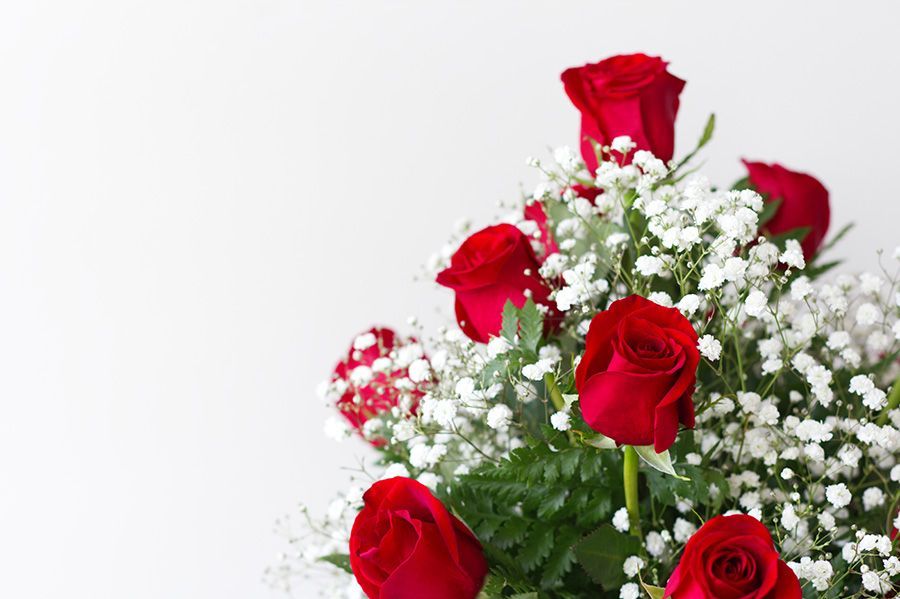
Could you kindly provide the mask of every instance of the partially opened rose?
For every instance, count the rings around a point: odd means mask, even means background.
[[[364,507],[357,517],[352,528],[349,547],[351,568],[359,584],[370,599],[474,599],[483,585],[488,568],[479,542],[467,527],[444,507],[425,486],[411,479],[399,477],[376,482],[364,495]]]
[[[567,69],[561,76],[569,98],[581,113],[581,153],[586,164],[592,172],[599,166],[590,139],[608,146],[616,136],[628,135],[637,145],[637,149],[648,150],[663,161],[671,160],[674,152],[674,124],[679,106],[679,95],[686,83],[666,70],[667,63],[661,59],[643,54],[613,56],[598,63]]]
[[[770,533],[760,522],[751,516],[738,514],[729,516],[718,516],[708,521],[688,540],[679,563],[666,585],[664,596],[673,599],[801,599],[802,593],[798,578],[780,557],[774,546]]]
[[[522,307],[529,296],[537,303],[552,308],[549,299],[550,289],[539,274],[540,264],[528,238],[515,226],[508,224],[501,224],[482,229],[467,238],[452,257],[450,266],[437,275],[437,283],[456,291],[455,309],[458,322],[464,333],[474,341],[487,343],[491,335],[497,335],[501,329],[503,307],[509,299],[518,307]]]
[[[585,350],[576,371],[576,383],[582,415],[590,427],[620,444],[640,446],[653,445],[657,453],[668,449],[674,441],[680,424],[692,429],[694,422],[694,410],[692,400],[699,360],[698,337],[689,321],[676,308],[666,308],[640,296],[634,295],[611,303],[610,308],[594,316],[586,337]]]
[[[361,434],[366,422],[398,406],[405,411],[415,411],[418,402],[433,379],[427,366],[410,375],[410,366],[425,357],[421,345],[414,339],[400,338],[391,328],[375,327],[356,337],[345,355],[335,367],[330,380],[330,392],[336,395],[335,406],[354,429]],[[376,446],[384,445],[385,440],[381,438],[368,438]]]
[[[763,227],[763,231],[776,235],[800,228],[809,227],[809,231],[801,241],[805,259],[809,262],[823,242],[829,227],[830,219],[829,193],[822,183],[810,175],[789,170],[776,163],[768,164],[744,160],[751,186],[760,193],[766,195],[768,201],[780,200],[780,204],[774,216]]]

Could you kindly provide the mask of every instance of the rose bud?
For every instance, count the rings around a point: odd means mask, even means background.
[[[533,221],[536,225],[539,236],[533,241],[532,246],[536,252],[537,257],[541,263],[551,254],[558,252],[558,246],[552,233],[546,212],[543,206],[540,202],[535,201],[530,204],[525,206],[523,214],[524,218],[528,221]]]
[[[464,333],[474,341],[486,343],[490,337],[499,333],[502,322],[502,311],[508,299],[521,309],[529,295],[536,304],[541,304],[552,308],[549,298],[550,289],[539,273],[540,264],[528,238],[515,226],[507,223],[488,227],[471,235],[452,256],[450,266],[437,275],[437,283],[455,291],[455,309],[457,320]]]
[[[801,242],[805,260],[810,261],[824,241],[830,222],[829,192],[818,180],[807,174],[789,170],[776,163],[768,164],[744,160],[751,186],[770,201],[781,200],[776,213],[762,228],[763,232],[773,235],[785,233],[794,229],[806,227],[810,229]]]
[[[801,599],[802,591],[797,577],[780,557],[774,546],[770,533],[759,521],[749,515],[737,514],[729,516],[718,516],[709,520],[688,540],[679,563],[666,585],[665,596],[674,599],[745,599]]]
[[[597,63],[566,70],[561,76],[567,94],[582,115],[581,136],[581,151],[583,159],[592,173],[596,170],[598,163],[591,139],[602,145],[609,145],[615,137],[629,135],[638,150],[647,150],[663,161],[670,161],[674,151],[674,124],[679,106],[679,95],[686,83],[666,70],[667,63],[661,59],[640,54],[614,56]]]
[[[346,355],[335,367],[329,385],[333,394],[337,396],[336,407],[354,429],[362,435],[365,422],[399,406],[408,412],[414,413],[419,399],[424,393],[423,389],[433,380],[429,370],[424,377],[418,371],[411,376],[410,369],[412,363],[424,357],[423,349],[415,339],[403,340],[391,329],[375,327],[356,337]],[[375,446],[382,446],[385,441],[379,438],[368,438]],[[409,384],[397,385],[399,380]]]
[[[349,546],[351,568],[359,584],[370,599],[474,599],[482,587],[488,568],[481,545],[472,532],[420,483],[408,478],[399,477],[375,482],[364,495],[364,506],[353,524]]]
[[[586,337],[584,354],[576,370],[576,384],[583,418],[591,428],[621,444],[640,446],[653,445],[657,453],[667,450],[674,441],[680,424],[691,429],[695,423],[692,396],[696,380],[696,370],[700,359],[697,347],[698,337],[691,324],[677,309],[664,307],[640,296],[633,295],[612,303],[607,310],[599,313],[592,320]]]

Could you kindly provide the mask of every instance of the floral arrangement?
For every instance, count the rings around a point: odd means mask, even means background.
[[[900,495],[900,385],[896,385],[900,344],[898,273],[883,255],[875,273],[835,275],[823,256],[847,229],[827,239],[830,194],[816,178],[773,164],[745,161],[747,177],[725,189],[696,173],[692,161],[714,134],[711,116],[695,150],[675,160],[674,127],[683,82],[660,59],[636,53],[564,71],[561,81],[582,117],[580,155],[561,147],[549,161],[529,159],[542,178],[534,192],[513,205],[504,221],[454,240],[429,263],[438,284],[454,292],[457,325],[428,336],[413,319],[410,338],[381,327],[360,334],[319,392],[338,411],[326,430],[338,439],[357,434],[371,443],[378,459],[359,473],[320,519],[306,512],[278,523],[292,547],[267,574],[279,586],[326,575],[334,595],[378,599],[571,598],[778,599],[894,596],[900,585],[900,559],[895,539]]]

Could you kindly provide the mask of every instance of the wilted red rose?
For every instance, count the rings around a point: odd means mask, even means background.
[[[751,516],[738,514],[729,516],[718,516],[708,521],[688,540],[681,558],[665,589],[665,596],[674,599],[801,599],[802,591],[797,577],[780,557],[774,546],[770,533],[760,522]]]
[[[812,259],[824,240],[830,223],[830,214],[829,193],[822,183],[810,175],[789,170],[776,163],[768,164],[744,160],[751,186],[758,192],[767,196],[768,201],[781,200],[776,213],[763,227],[763,231],[775,236],[799,228],[809,227],[809,233],[800,241],[806,261]]]
[[[674,152],[674,124],[679,106],[679,95],[686,83],[666,70],[667,63],[660,58],[639,54],[613,56],[600,62],[566,70],[561,77],[569,98],[582,114],[581,153],[586,164],[593,173],[598,164],[590,139],[607,146],[616,136],[629,135],[636,144],[637,149],[647,150],[663,161],[671,160]]]
[[[349,547],[351,568],[359,584],[370,599],[474,599],[482,587],[488,568],[479,542],[469,529],[446,509],[425,486],[411,479],[398,477],[377,482],[364,494],[364,507],[357,517],[352,528]]]
[[[407,411],[414,412],[418,400],[431,380],[420,381],[412,386],[406,385],[403,391],[395,384],[401,380],[408,382],[410,361],[424,356],[422,348],[415,339],[400,339],[392,329],[375,327],[358,336],[343,359],[336,365],[329,385],[337,395],[336,407],[354,429],[361,433],[363,425],[370,419],[378,416],[405,402]],[[375,446],[384,445],[384,439],[369,439]],[[374,370],[375,361],[380,359],[384,365]],[[395,351],[403,347],[402,356]]]
[[[437,275],[437,283],[456,291],[455,308],[457,319],[464,333],[476,342],[487,342],[491,336],[499,333],[502,322],[502,310],[508,299],[521,309],[529,295],[535,302],[553,308],[548,298],[550,290],[538,272],[540,265],[529,240],[517,227],[507,224],[501,224],[488,227],[471,235],[460,247],[452,257],[450,266]]]
[[[594,317],[587,333],[585,350],[576,371],[576,383],[582,415],[591,428],[621,444],[640,446],[653,445],[657,453],[668,449],[675,440],[680,423],[689,428],[694,426],[694,410],[692,400],[699,360],[698,337],[691,324],[677,309],[663,307],[636,294],[612,303],[609,308]]]

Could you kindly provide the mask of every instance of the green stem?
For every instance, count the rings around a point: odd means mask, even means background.
[[[631,446],[625,446],[624,459],[624,468],[623,473],[626,508],[629,516],[630,526],[629,530],[631,534],[641,540],[642,538],[639,509],[638,482],[638,468],[639,458],[635,449]]]
[[[554,407],[557,411],[561,411],[565,409],[565,401],[556,383],[554,375],[551,373],[546,373],[544,376],[544,382],[549,395],[549,397]]]
[[[893,385],[887,401],[887,406],[885,407],[877,420],[877,424],[880,426],[884,426],[886,424],[889,417],[889,412],[900,406],[900,377],[893,383]]]

